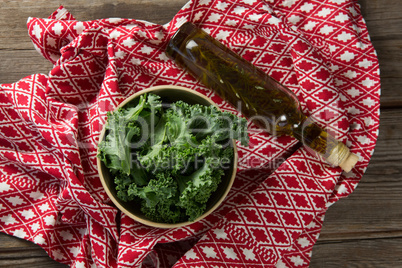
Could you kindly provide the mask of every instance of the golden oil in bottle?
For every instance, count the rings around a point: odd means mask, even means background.
[[[347,172],[355,165],[358,159],[356,155],[352,154],[346,146],[321,128],[301,112],[300,104],[296,96],[286,87],[238,55],[191,22],[187,22],[180,27],[168,44],[166,52],[174,61],[200,81],[238,109],[246,117],[260,127],[273,135],[289,135],[294,137],[326,159],[329,164],[340,167]]]

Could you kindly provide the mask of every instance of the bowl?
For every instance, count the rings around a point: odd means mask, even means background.
[[[234,156],[229,167],[225,172],[217,189],[212,195],[208,201],[206,211],[198,218],[193,221],[189,221],[174,223],[164,223],[152,221],[141,212],[139,204],[134,202],[124,202],[117,197],[117,192],[115,188],[114,178],[102,161],[98,157],[97,160],[98,171],[102,185],[107,194],[115,206],[128,216],[133,219],[143,224],[154,227],[163,228],[172,228],[181,227],[198,221],[206,217],[214,211],[221,203],[227,195],[233,183],[236,174],[238,157],[235,140],[231,142],[234,149]],[[172,103],[181,100],[190,104],[213,105],[217,107],[213,101],[207,97],[193,90],[184,87],[169,85],[157,86],[142,90],[134,94],[121,103],[116,109],[124,106],[130,102],[138,102],[141,95],[148,93],[152,93],[160,96],[163,103]],[[99,137],[99,142],[105,138],[105,127],[104,125]]]

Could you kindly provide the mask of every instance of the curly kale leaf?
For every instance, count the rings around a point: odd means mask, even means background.
[[[113,113],[108,114],[106,138],[99,145],[99,157],[103,161],[115,178],[117,197],[124,201],[132,201],[141,205],[141,210],[149,219],[159,222],[174,223],[188,220],[193,221],[203,214],[207,208],[208,201],[220,185],[224,171],[223,163],[229,168],[233,157],[232,139],[240,140],[243,145],[248,144],[247,121],[228,112],[221,112],[215,106],[191,105],[182,101],[175,102],[168,107],[163,107],[159,96],[152,94],[142,95],[138,104],[131,103]]]
[[[205,212],[207,203],[213,192],[215,192],[218,186],[221,181],[221,178],[224,173],[222,169],[214,167],[212,165],[213,159],[207,158],[202,166],[191,174],[186,176],[178,176],[177,179],[180,193],[179,198],[178,206],[184,210],[190,221],[197,219],[199,217]]]
[[[210,136],[214,139],[216,143],[222,143],[230,141],[232,139],[239,140],[241,144],[247,146],[249,139],[246,129],[247,129],[247,120],[239,117],[229,112],[223,112],[213,105],[207,106],[198,104],[192,105],[182,101],[178,101],[172,105],[171,109],[183,119],[184,117],[190,133],[194,136],[196,141],[200,141],[209,136]]]
[[[176,178],[178,183],[179,191],[180,192],[178,206],[182,208],[191,222],[201,216],[206,210],[208,201],[213,193],[216,191],[220,183],[226,169],[230,168],[230,163],[233,158],[233,147],[224,147],[218,144],[210,137],[205,138],[197,148],[198,150],[196,157],[195,168],[192,172],[186,172],[186,175],[178,174]]]
[[[144,125],[149,125],[149,123],[145,123],[140,124],[138,120],[140,119],[146,122],[155,121],[160,121],[156,115],[162,113],[162,107],[160,97],[155,95],[149,96],[147,100],[146,95],[141,95],[138,105],[134,106],[128,105],[128,108],[121,108],[112,113],[108,113],[105,139],[99,143],[99,152],[98,156],[104,163],[107,168],[113,173],[120,173],[125,174],[133,178],[135,182],[141,185],[146,184],[148,180],[146,175],[142,168],[135,164],[135,154],[132,150],[133,147],[139,147],[144,142],[145,130],[141,127]]]
[[[149,184],[141,189],[136,189],[134,194],[141,198],[141,210],[144,214],[146,216],[152,220],[158,222],[173,223],[178,222],[184,220],[182,211],[177,205],[177,198],[178,192],[177,181],[173,178],[166,172],[161,172],[156,175],[155,179],[150,180]]]

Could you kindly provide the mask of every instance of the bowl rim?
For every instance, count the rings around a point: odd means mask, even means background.
[[[186,226],[199,221],[208,216],[219,207],[228,194],[233,185],[236,176],[238,163],[238,157],[237,146],[235,140],[232,140],[233,148],[234,149],[233,166],[232,174],[227,187],[221,196],[211,208],[206,211],[199,217],[193,221],[188,221],[176,223],[166,223],[156,222],[139,217],[125,208],[113,194],[107,185],[107,184],[103,175],[102,168],[103,163],[98,156],[97,158],[97,165],[98,173],[103,188],[112,202],[118,209],[129,217],[145,225],[160,228],[174,228]],[[147,88],[139,91],[130,96],[118,105],[113,111],[115,111],[128,103],[134,99],[146,93],[153,92],[159,90],[167,90],[172,89],[182,91],[196,95],[202,98],[219,109],[221,110],[216,103],[206,96],[194,90],[185,87],[173,85],[160,85]],[[104,139],[107,122],[106,120],[100,133],[98,143]]]

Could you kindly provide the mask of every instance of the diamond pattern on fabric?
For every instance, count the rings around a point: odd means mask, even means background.
[[[378,134],[380,88],[378,62],[358,6],[354,1],[282,0],[254,0],[238,1],[199,0],[188,2],[169,23],[162,25],[131,19],[102,19],[82,22],[77,20],[62,6],[47,19],[28,18],[28,32],[37,51],[55,65],[49,73],[28,76],[15,83],[0,85],[0,225],[3,232],[34,242],[44,248],[53,259],[74,267],[151,267],[158,264],[167,267],[308,267],[312,248],[318,238],[326,210],[331,204],[353,192],[363,174],[373,152]],[[345,142],[360,159],[356,167],[348,174],[342,174],[339,168],[331,167],[290,137],[273,137],[249,123],[250,147],[238,146],[239,168],[233,187],[220,207],[205,219],[181,228],[161,229],[145,226],[129,218],[114,207],[103,189],[97,174],[96,151],[100,131],[105,122],[107,113],[132,94],[150,86],[172,84],[187,87],[210,97],[221,109],[239,114],[234,108],[174,64],[163,51],[172,35],[185,21],[193,21],[214,37],[291,89],[300,99],[302,110],[308,115],[313,115],[317,123]]]

